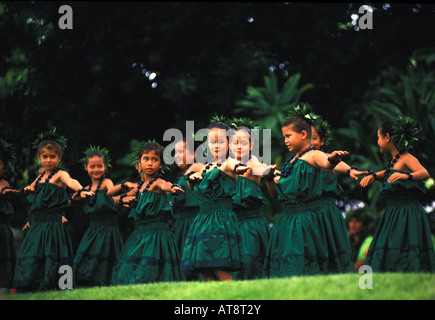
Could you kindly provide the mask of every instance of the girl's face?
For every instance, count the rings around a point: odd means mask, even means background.
[[[38,159],[45,171],[51,171],[55,169],[59,164],[61,160],[61,156],[58,155],[54,150],[50,150],[46,148],[43,148],[38,156]]]
[[[227,153],[228,149],[228,141],[226,133],[226,130],[223,129],[213,128],[209,130],[207,137],[208,148],[214,157],[216,160],[216,158],[220,160],[220,161],[224,161],[226,158]]]
[[[192,164],[194,161],[194,154],[189,151],[186,147],[186,145],[185,141],[180,141],[176,143],[175,148],[175,153],[174,157],[175,161],[178,166],[179,167],[183,169],[184,168],[189,164]]]
[[[155,176],[158,172],[159,170],[162,166],[160,157],[154,152],[156,151],[149,151],[149,152],[142,154],[142,156],[140,160],[140,165],[138,169],[140,173],[141,172],[148,176]]]
[[[384,137],[381,132],[381,128],[379,128],[377,132],[378,141],[377,141],[379,148],[380,146],[380,151],[381,153],[385,153],[389,152],[389,148],[390,138],[389,134],[386,134]]]
[[[364,227],[364,223],[362,221],[355,219],[357,218],[353,218],[349,221],[348,226],[348,233],[352,235],[356,234],[361,231],[362,231]]]
[[[311,143],[316,149],[320,150],[322,146],[323,146],[325,142],[325,138],[320,138],[320,137],[316,128],[314,127],[312,127]]]
[[[98,180],[102,178],[105,173],[106,167],[106,166],[102,157],[98,156],[93,156],[95,157],[90,158],[87,160],[87,164],[85,165],[85,169],[93,180]]]
[[[293,130],[293,125],[287,125],[289,126],[282,127],[282,132],[284,139],[285,144],[291,153],[292,152],[299,152],[303,149],[305,142],[307,138],[307,135],[305,130],[303,130],[299,133]]]
[[[239,161],[246,162],[249,160],[249,156],[250,152],[252,149],[251,141],[249,133],[245,130],[238,130],[231,138],[229,147],[231,152],[235,158]]]

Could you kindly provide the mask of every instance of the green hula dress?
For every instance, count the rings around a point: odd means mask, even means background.
[[[112,198],[108,196],[103,190],[97,190],[95,196],[87,199],[83,207],[84,211],[89,217],[90,223],[89,227],[84,234],[77,251],[74,261],[74,266],[75,277],[77,285],[96,285],[101,286],[110,285],[112,276],[112,271],[122,249],[123,243],[122,236],[119,229],[117,217],[118,211]]]
[[[233,272],[233,278],[238,280],[253,279],[261,278],[264,261],[271,231],[269,224],[264,216],[262,208],[265,202],[265,199],[261,191],[260,186],[256,182],[242,176],[239,176],[236,183],[236,193],[233,197],[233,207],[237,217],[241,234],[245,260],[244,262],[246,269],[239,271]]]
[[[180,270],[187,271],[201,272],[201,269],[219,269],[229,271],[234,271],[243,269],[242,260],[243,251],[242,240],[239,229],[237,218],[232,209],[232,198],[235,194],[236,181],[217,167],[203,174],[203,178],[194,188],[199,199],[200,211],[193,223],[186,238],[185,246],[183,251]]]
[[[284,210],[273,227],[266,255],[263,273],[263,277],[283,277],[299,275],[307,275],[354,272],[354,268],[352,260],[351,249],[343,216],[336,205],[336,198],[342,191],[341,187],[330,173],[318,170],[305,161],[299,159],[294,165],[290,175],[281,178],[276,185],[279,201],[284,204]]]
[[[199,212],[199,202],[195,192],[189,189],[187,183],[187,178],[184,174],[177,183],[181,186],[184,192],[176,195],[170,195],[170,199],[173,203],[173,209],[176,220],[171,230],[174,235],[180,256],[182,256],[187,235],[188,232],[195,218]],[[198,279],[198,275],[196,273],[189,272],[185,273],[186,280],[194,280]]]
[[[14,288],[20,291],[51,289],[59,288],[59,280],[63,274],[59,273],[59,268],[64,265],[73,267],[74,260],[71,240],[65,225],[62,221],[62,215],[68,207],[69,203],[68,195],[64,189],[52,183],[41,183],[38,187],[38,191],[30,193],[27,198],[30,203],[29,215],[30,221],[30,226],[24,239],[17,256],[16,268],[14,278]]]
[[[172,208],[169,202],[166,194],[156,193],[151,191],[147,191],[139,194],[137,206],[131,210],[129,217],[134,219],[136,227],[123,246],[120,256],[113,269],[112,282],[113,285],[119,285],[145,283],[163,281],[178,281],[183,279],[179,269],[180,258],[174,237],[169,228],[168,220],[172,213]]]
[[[4,196],[0,196],[0,288],[12,288],[13,277],[14,273],[16,257],[15,244],[13,235],[9,224],[9,220],[11,216],[14,212],[14,210],[10,202],[8,202]]]
[[[392,183],[386,182],[381,191],[386,200],[386,206],[385,211],[380,221],[368,251],[365,264],[370,265],[373,271],[384,272],[435,272],[435,258],[434,247],[431,238],[431,232],[428,220],[424,209],[419,200],[419,196],[425,192],[424,184],[420,181],[409,181],[399,180]],[[392,169],[389,176],[393,173],[398,171]]]
[[[171,230],[174,234],[179,251],[181,256],[182,255],[187,234],[195,218],[199,212],[199,202],[195,192],[189,189],[187,183],[186,176],[182,176],[178,182],[184,191],[184,193],[181,193],[174,196],[171,195],[171,200],[174,204],[173,209],[176,216],[176,220]]]

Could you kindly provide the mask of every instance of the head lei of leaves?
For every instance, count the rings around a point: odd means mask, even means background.
[[[111,158],[110,158],[108,149],[104,147],[102,148],[99,146],[94,146],[90,145],[83,153],[85,156],[79,160],[83,164],[87,164],[87,158],[90,153],[99,153],[103,155],[104,157],[104,161],[106,165],[107,168],[111,168]]]
[[[210,125],[211,123],[222,122],[226,124],[228,124],[232,121],[231,120],[223,115],[220,115],[220,116],[215,113],[210,119],[209,121]]]
[[[393,137],[394,143],[397,149],[401,152],[408,151],[412,149],[418,141],[418,129],[416,123],[409,117],[404,116],[400,116],[393,125]]]
[[[255,126],[253,121],[250,118],[244,117],[237,118],[235,117],[231,120],[230,120],[228,124],[231,125],[229,126],[235,130],[236,130],[241,127],[245,127],[251,130],[251,129],[255,129],[259,128]]]
[[[321,125],[324,121],[322,117],[312,112],[312,106],[306,103],[302,105],[298,105],[289,111],[287,113],[287,118],[289,118],[293,116],[299,116],[305,119],[311,126],[315,126],[316,127]]]
[[[41,142],[48,140],[50,140],[58,142],[62,149],[64,151],[67,147],[67,141],[68,139],[56,132],[56,127],[53,128],[39,133],[38,133],[37,137],[32,144],[32,148],[37,149]]]
[[[138,142],[132,149],[130,156],[133,165],[135,165],[139,163],[140,159],[140,153],[143,146],[149,143],[155,144],[157,146],[162,149],[162,155],[164,151],[164,147],[158,143],[155,139],[150,140]],[[160,172],[164,175],[170,174],[172,172],[173,168],[165,163],[163,158],[162,160],[161,158],[162,165],[162,169],[161,167]]]

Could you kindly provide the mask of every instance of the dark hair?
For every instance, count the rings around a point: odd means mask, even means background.
[[[141,160],[143,154],[148,153],[151,151],[154,151],[156,155],[160,158],[161,162],[161,164],[164,164],[163,151],[162,147],[157,143],[155,142],[151,142],[149,143],[145,143],[140,149],[138,155],[138,162],[140,162],[140,158]]]
[[[251,129],[249,127],[245,126],[240,126],[234,131],[244,130],[248,132],[249,136],[251,136]]]
[[[52,140],[43,140],[38,146],[37,151],[37,155],[39,156],[44,148],[48,150],[52,150],[53,151],[60,157],[62,156],[62,148],[60,144],[56,141]]]
[[[88,164],[88,160],[96,156],[102,158],[105,165],[107,166],[107,162],[105,157],[103,153],[99,151],[95,150],[90,152],[86,155],[86,164]]]
[[[212,129],[214,128],[228,130],[230,129],[230,126],[227,124],[223,122],[219,122],[221,121],[217,122],[214,122],[209,124],[207,128],[208,129]]]
[[[292,125],[294,131],[298,133],[301,133],[304,129],[307,133],[307,136],[310,141],[311,137],[311,126],[310,124],[304,117],[300,116],[290,116],[292,117],[286,119],[283,123],[282,127],[286,127],[287,126]]]
[[[383,122],[380,127],[380,133],[385,137],[387,133],[389,134],[392,139],[393,137],[393,127],[395,123],[395,121],[393,120],[389,120]]]
[[[326,131],[325,133],[321,126],[312,126],[316,131],[317,135],[319,136],[320,140],[325,139],[326,141]]]

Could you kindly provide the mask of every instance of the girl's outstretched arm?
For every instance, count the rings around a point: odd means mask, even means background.
[[[354,168],[353,168],[343,161],[339,162],[335,168],[335,171],[347,174],[352,178],[356,180],[358,180],[358,176],[361,175],[365,174],[369,171],[360,171]]]
[[[333,152],[328,156],[324,153],[320,151],[316,150],[317,151],[312,151],[314,154],[313,159],[316,165],[322,169],[329,170],[333,169],[338,165],[342,158],[343,158],[349,154],[349,152],[345,151],[335,151]]]
[[[395,172],[389,177],[388,182],[391,183],[398,180],[406,180],[410,179],[415,180],[425,180],[429,178],[430,176],[427,170],[420,164],[419,160],[410,154],[408,154],[403,158],[404,162],[404,165],[410,170],[410,174],[404,173]]]
[[[266,182],[266,186],[268,190],[272,197],[277,197],[277,192],[275,187],[277,182],[279,181],[279,177],[275,177],[274,175],[275,175],[276,164],[272,165],[266,166],[264,171],[262,175]]]
[[[162,180],[161,181],[161,182],[157,184],[157,188],[164,192],[169,192],[173,194],[185,193],[184,192],[184,191],[179,185],[175,184]]]
[[[65,171],[61,171],[59,176],[61,181],[71,189],[75,191],[77,191],[83,188],[79,182],[75,179],[71,178],[69,174]],[[90,191],[84,191],[80,192],[80,194],[81,197],[92,196],[94,195],[94,192]]]
[[[137,186],[137,183],[128,182],[128,181],[117,185],[113,185],[113,182],[112,185],[109,187],[108,185],[107,191],[107,195],[110,196],[114,196],[118,195],[122,193],[128,192],[133,189]]]

